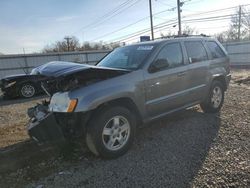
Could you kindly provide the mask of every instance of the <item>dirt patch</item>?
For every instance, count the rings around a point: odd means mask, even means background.
[[[250,86],[250,76],[248,76],[248,77],[236,80],[235,82],[239,84],[240,85],[241,84],[245,84]]]
[[[250,70],[246,70],[242,69],[244,70],[234,70],[232,75],[232,79],[231,83],[232,83],[243,86],[249,88],[250,88]]]
[[[12,105],[4,106],[0,106],[0,148],[15,144],[24,140],[28,139],[28,137],[26,129],[26,125],[28,121],[27,110],[28,108],[33,106],[37,103],[41,101],[39,100],[35,100],[37,101],[32,101],[30,102]]]

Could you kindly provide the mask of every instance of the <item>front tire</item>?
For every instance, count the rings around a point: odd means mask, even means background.
[[[206,100],[202,103],[200,105],[203,111],[207,113],[215,113],[219,112],[223,104],[224,100],[224,88],[221,82],[216,80],[212,82],[211,88],[209,92],[209,94]]]
[[[126,153],[131,146],[133,142],[135,136],[136,128],[136,117],[126,108],[117,106],[115,107],[111,107],[105,108],[94,114],[94,117],[90,121],[88,125],[86,137],[86,142],[88,147],[91,152],[98,156],[105,158],[116,158]]]
[[[19,89],[19,95],[23,98],[29,98],[33,97],[36,93],[36,89],[34,85],[31,83],[24,83],[24,85],[23,83]]]

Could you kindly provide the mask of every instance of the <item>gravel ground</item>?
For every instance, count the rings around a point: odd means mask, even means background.
[[[126,155],[114,160],[104,160],[95,157],[86,150],[81,150],[79,145],[72,146],[73,151],[68,154],[53,155],[48,157],[49,153],[44,153],[40,155],[41,160],[37,161],[30,160],[25,167],[7,174],[3,172],[0,176],[0,187],[92,187],[203,187],[250,187],[250,85],[243,79],[250,75],[250,71],[238,72],[233,73],[233,81],[227,93],[226,93],[224,106],[219,114],[205,114],[197,107],[178,113],[158,121],[153,122],[147,126],[139,130],[134,145]],[[236,82],[242,79],[243,82]]]
[[[27,134],[26,128],[25,126],[28,121],[27,110],[28,108],[33,106],[37,104],[36,103],[40,102],[40,100],[36,100],[26,103],[15,104],[15,105],[0,106],[0,147],[3,147],[15,144],[29,138]]]

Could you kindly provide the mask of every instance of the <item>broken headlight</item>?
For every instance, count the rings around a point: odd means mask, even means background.
[[[73,112],[75,109],[77,105],[77,99],[70,99],[68,96],[68,92],[62,92],[64,93],[58,92],[60,93],[55,93],[52,97],[49,106],[49,111],[54,112]]]

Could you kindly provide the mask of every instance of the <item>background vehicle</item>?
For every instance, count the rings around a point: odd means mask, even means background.
[[[230,79],[229,59],[224,49],[217,40],[207,37],[181,37],[164,40],[154,41],[136,44],[116,49],[108,55],[96,66],[87,66],[76,69],[68,67],[59,73],[54,75],[54,79],[44,87],[47,91],[52,96],[50,101],[29,110],[29,115],[32,120],[28,127],[29,134],[35,140],[41,142],[60,140],[64,140],[68,138],[77,137],[84,138],[89,149],[95,154],[107,158],[112,158],[117,157],[125,153],[132,144],[135,137],[136,128],[141,124],[159,118],[176,111],[200,104],[204,112],[217,112],[221,109],[224,98],[224,93],[228,86]],[[51,91],[52,86],[57,86],[56,90]],[[41,68],[40,75],[44,74]]]
[[[5,98],[13,98],[17,97],[30,98],[34,96],[39,93],[43,93],[44,92],[41,87],[41,81],[43,78],[39,76],[35,76],[28,74],[29,75],[23,74],[19,74],[21,75],[14,75],[6,77],[0,80],[0,87],[2,91],[4,99]]]
[[[41,69],[46,69],[47,66],[50,65],[50,71],[56,72],[56,71],[65,69],[65,67],[81,67],[81,64],[68,62],[66,63],[50,62],[33,69],[30,74],[26,74],[12,75],[4,78],[0,80],[0,88],[2,91],[5,98],[13,98],[17,97],[30,98],[38,94],[44,93],[45,94],[43,89],[41,87],[41,82],[49,79],[51,75],[45,75],[47,74],[41,75],[37,72]]]

